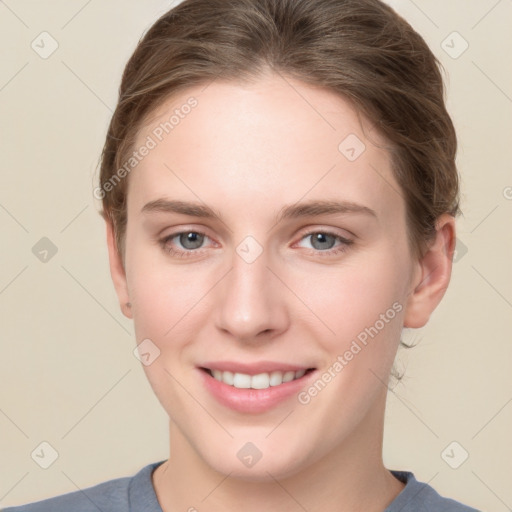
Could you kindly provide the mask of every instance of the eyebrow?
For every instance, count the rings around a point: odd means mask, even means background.
[[[364,214],[377,218],[376,212],[368,207],[363,205],[348,201],[316,200],[299,203],[284,206],[280,211],[276,220],[276,224],[284,220],[323,215],[346,214]],[[219,212],[204,204],[164,199],[158,199],[149,202],[143,206],[140,213],[175,213],[200,218],[221,220],[221,216]]]

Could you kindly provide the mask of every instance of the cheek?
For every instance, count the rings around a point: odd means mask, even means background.
[[[388,248],[388,251],[377,251],[360,258],[347,259],[347,264],[337,267],[331,267],[315,273],[314,277],[297,276],[295,280],[297,284],[296,292],[299,297],[304,297],[304,301],[315,315],[309,322],[309,328],[315,331],[313,335],[323,346],[324,351],[328,356],[327,367],[336,361],[337,356],[342,356],[347,363],[344,373],[358,373],[356,380],[369,377],[368,371],[361,371],[362,367],[374,369],[375,373],[387,378],[386,374],[393,362],[398,345],[402,328],[405,299],[407,262],[404,257]]]
[[[127,269],[135,332],[137,344],[150,339],[150,352],[154,358],[150,364],[142,366],[147,378],[156,396],[172,419],[182,409],[183,397],[176,379],[180,382],[179,370],[191,363],[188,358],[188,345],[192,342],[200,324],[196,317],[201,314],[204,302],[202,298],[206,296],[209,288],[206,276],[197,272],[193,272],[185,265],[171,265],[165,262],[165,257],[160,256],[155,249],[140,248],[132,250],[129,265]]]
[[[302,275],[296,277],[297,295],[305,298],[304,302],[309,305],[318,318],[324,322],[337,337],[343,334],[356,335],[355,329],[361,329],[373,324],[397,301],[401,303],[404,297],[405,281],[400,269],[401,263],[394,263],[394,258],[380,255],[375,258],[367,258],[352,264],[343,265],[337,268],[324,269],[306,277]]]
[[[191,265],[171,263],[164,250],[159,247],[149,243],[140,234],[127,232],[127,278],[130,296],[132,300],[135,331],[139,342],[145,338],[156,339],[155,343],[164,343],[167,338],[173,337],[173,331],[181,327],[189,316],[195,314],[196,306],[200,306],[201,300],[208,292],[208,279],[205,279],[205,271]]]
[[[398,259],[391,251],[359,262],[330,272],[319,278],[310,279],[302,289],[303,294],[309,288],[310,307],[329,329],[319,321],[311,320],[308,325],[326,357],[316,383],[304,390],[299,397],[299,402],[306,405],[312,417],[318,418],[319,425],[326,430],[325,438],[336,439],[347,433],[358,424],[385,391],[399,341],[403,323],[404,281],[401,271],[405,262]],[[325,409],[325,404],[336,404],[336,408],[342,407],[343,414],[332,415],[332,408]]]
[[[207,279],[201,278],[201,274],[188,272],[178,267],[170,268],[162,268],[149,271],[142,269],[137,272],[137,277],[132,280],[131,290],[133,301],[134,324],[138,339],[145,337],[155,338],[155,343],[165,343],[169,339],[177,340],[176,333],[181,331],[201,309],[202,298],[208,293]]]

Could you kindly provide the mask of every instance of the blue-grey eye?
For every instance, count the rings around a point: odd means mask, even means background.
[[[204,241],[205,235],[195,232],[185,232],[177,235],[179,238],[179,243],[186,249],[193,250],[201,247]]]
[[[337,237],[333,235],[326,233],[319,232],[308,235],[311,240],[311,244],[314,249],[321,250],[328,250],[334,247]]]

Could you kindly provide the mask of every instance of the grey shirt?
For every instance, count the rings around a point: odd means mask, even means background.
[[[25,505],[3,509],[3,512],[151,512],[162,512],[153,487],[151,476],[153,470],[166,460],[144,466],[138,473],[131,477],[124,477],[111,480],[77,491],[72,492],[41,501]],[[431,487],[427,484],[417,481],[411,472],[391,470],[392,474],[406,485],[402,491],[388,507],[382,512],[479,512],[454,500],[442,497]]]

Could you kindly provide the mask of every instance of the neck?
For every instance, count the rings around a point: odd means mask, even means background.
[[[174,423],[170,421],[171,457],[153,472],[153,483],[158,499],[164,512],[176,510],[206,510],[210,512],[242,509],[247,512],[258,512],[263,509],[280,510],[286,512],[349,511],[382,512],[405,487],[384,466],[382,460],[382,437],[385,402],[385,396],[381,407],[373,407],[368,416],[353,430],[352,434],[326,456],[286,478],[254,482],[224,475],[205,463]]]

